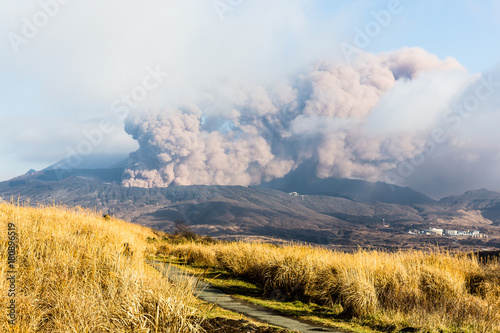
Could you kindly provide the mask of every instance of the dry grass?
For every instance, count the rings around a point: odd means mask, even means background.
[[[13,328],[7,321],[7,309],[2,306],[4,313],[0,317],[0,331],[5,332],[101,332],[190,332],[199,330],[188,319],[193,313],[193,308],[186,306],[192,297],[187,287],[174,287],[144,263],[144,256],[157,250],[145,240],[155,236],[150,229],[113,219],[105,219],[96,213],[76,208],[50,207],[34,208],[20,207],[10,204],[0,204],[0,245],[2,277],[7,276],[7,235],[9,222],[15,224],[18,240],[16,266],[17,270],[16,287],[17,324]],[[0,284],[2,305],[6,305],[9,301],[7,294],[10,282],[2,278]]]
[[[329,305],[340,304],[344,310],[344,314],[356,322],[396,329],[410,326],[426,332],[500,332],[500,265],[497,261],[482,265],[474,258],[443,252],[430,252],[410,251],[393,253],[360,251],[350,254],[297,245],[279,246],[257,243],[234,243],[200,244],[193,242],[182,244],[163,244],[157,254],[174,256],[204,265],[221,268],[259,284],[268,295],[291,299],[306,299]]]

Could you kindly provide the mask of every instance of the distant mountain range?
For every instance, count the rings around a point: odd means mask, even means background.
[[[196,232],[222,238],[262,239],[268,241],[294,240],[315,243],[345,250],[355,249],[359,246],[377,248],[414,248],[430,244],[466,248],[500,248],[500,193],[486,190],[469,191],[462,195],[449,197],[436,201],[414,190],[380,182],[374,183],[358,180],[329,178],[303,177],[303,172],[293,173],[284,178],[263,184],[257,187],[227,186],[179,186],[149,189],[125,187],[120,185],[123,168],[114,167],[101,169],[63,169],[51,168],[17,177],[0,183],[0,197],[7,200],[19,198],[32,204],[41,203],[46,204],[59,203],[72,206],[90,207],[126,220],[171,232],[175,221],[183,220]],[[414,235],[407,234],[410,229],[426,229],[430,227],[465,230],[477,229],[490,237],[479,239],[458,239],[454,237]]]

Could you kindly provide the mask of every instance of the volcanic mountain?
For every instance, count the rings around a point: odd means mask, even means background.
[[[17,177],[0,183],[0,196],[5,200],[15,199],[32,204],[61,204],[93,208],[132,222],[171,232],[176,221],[183,221],[195,232],[225,239],[261,239],[267,241],[300,241],[325,245],[349,251],[358,247],[395,248],[418,247],[428,243],[452,247],[457,246],[500,248],[500,243],[496,238],[500,233],[499,221],[500,193],[484,190],[470,191],[460,196],[450,197],[436,201],[414,190],[384,183],[372,183],[360,180],[309,177],[305,179],[299,177],[299,173],[255,187],[229,186],[174,186],[162,188],[147,188],[125,187],[120,185],[123,168],[113,165],[107,168],[93,169],[63,169],[51,168]],[[408,234],[408,230],[428,228],[432,226],[453,229],[477,229],[491,237],[483,239],[454,239],[442,236],[417,236]]]

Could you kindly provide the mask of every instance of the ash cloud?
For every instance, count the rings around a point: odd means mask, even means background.
[[[172,106],[160,110],[137,114],[127,119],[125,129],[139,144],[139,149],[130,155],[129,167],[125,170],[123,184],[127,186],[152,187],[201,184],[210,185],[252,185],[282,177],[305,162],[315,165],[315,174],[321,178],[333,176],[374,180],[380,180],[384,172],[394,169],[400,160],[413,157],[423,149],[430,127],[410,131],[398,129],[398,125],[386,120],[417,110],[420,102],[430,97],[435,98],[436,110],[427,110],[421,115],[431,122],[472,78],[453,57],[442,60],[420,48],[405,48],[393,52],[361,55],[350,65],[321,61],[312,68],[288,81],[269,86],[262,86],[240,83],[217,87],[206,93],[203,101],[186,107]],[[408,87],[421,86],[420,94],[404,101],[409,110],[400,102]],[[440,94],[435,91],[434,86],[443,84],[454,86]]]
[[[498,125],[500,121],[500,67],[496,68],[483,74],[460,95],[441,116],[441,120],[435,128],[442,129],[448,139],[436,147],[435,151],[422,162],[415,170],[413,174],[405,179],[405,185],[424,192],[437,199],[450,195],[458,195],[470,190],[485,188],[500,191],[500,155],[498,142]],[[477,101],[470,104],[473,99]]]

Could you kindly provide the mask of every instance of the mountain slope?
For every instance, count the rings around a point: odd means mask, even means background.
[[[341,198],[325,196],[293,196],[277,190],[236,186],[182,186],[163,188],[131,188],[95,180],[103,175],[100,170],[91,178],[88,171],[74,170],[61,180],[54,178],[53,171],[36,172],[0,184],[0,195],[6,198],[21,196],[25,201],[49,203],[56,202],[65,204],[96,208],[102,211],[133,222],[151,226],[164,230],[171,230],[175,221],[182,220],[189,224],[195,231],[216,236],[261,236],[324,243],[326,238],[331,240],[345,238],[349,235],[360,235],[365,232],[374,232],[383,227],[382,221],[397,223],[421,219],[413,208],[404,206],[375,203],[363,203]]]
[[[492,221],[496,225],[500,225],[500,193],[498,192],[485,189],[479,189],[481,190],[468,191],[461,195],[448,197],[444,198],[439,201],[443,206],[453,209],[474,210],[480,211],[482,216]]]
[[[310,168],[303,167],[291,172],[282,178],[271,181],[258,186],[264,188],[269,188],[286,192],[295,192],[306,195],[324,195],[328,196],[341,197],[364,202],[379,202],[410,205],[428,203],[434,202],[434,200],[419,192],[407,187],[402,187],[381,182],[373,183],[361,180],[332,178],[327,178],[321,179],[315,176],[315,172],[311,171]]]
[[[425,242],[435,243],[437,241],[408,235],[408,229],[423,229],[433,226],[460,230],[479,229],[492,235],[500,233],[479,211],[470,210],[451,201],[435,202],[407,205],[378,202],[364,202],[328,195],[293,195],[273,189],[236,186],[177,186],[165,188],[141,188],[125,187],[115,184],[120,169],[76,170],[64,171],[62,178],[60,171],[50,170],[35,172],[0,183],[0,196],[7,199],[20,197],[23,202],[28,200],[32,203],[60,203],[95,208],[105,213],[136,223],[171,232],[176,221],[182,220],[198,233],[227,238],[258,237],[304,241],[352,249],[361,246],[391,247],[396,246],[416,247]],[[482,212],[493,214],[495,206],[486,206]],[[454,245],[453,240],[442,238],[438,241]]]

